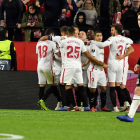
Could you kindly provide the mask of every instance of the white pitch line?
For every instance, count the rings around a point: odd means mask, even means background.
[[[18,135],[8,134],[0,133],[0,136],[4,136],[9,138],[0,138],[0,140],[12,140],[15,139],[13,140],[18,139],[23,139],[25,137],[23,136]]]

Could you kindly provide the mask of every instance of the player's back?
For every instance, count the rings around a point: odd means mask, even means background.
[[[81,60],[82,63],[85,63],[87,60],[87,56],[86,58],[85,54],[82,53]],[[84,70],[88,69],[89,65],[88,63],[87,65],[83,67]],[[90,50],[90,46],[85,45],[85,46],[87,49],[88,52]]]
[[[127,41],[128,43],[127,38],[124,37],[120,35],[112,37],[111,38],[110,36],[109,41],[111,41],[110,50],[109,55],[108,64],[116,64],[120,65],[121,64],[122,65],[123,64],[123,60],[118,60],[117,61],[116,56],[123,55],[125,50],[127,47]]]
[[[55,43],[51,41],[41,41],[37,43],[36,48],[36,52],[38,55],[38,68],[47,69],[51,69],[52,63],[52,52],[55,47]]]
[[[63,41],[62,40],[61,46],[64,50],[65,55],[64,62],[65,60],[64,67],[71,68],[77,68],[81,67],[81,52],[85,52],[86,50],[86,49],[82,40],[79,39],[74,37],[70,37],[68,38]]]

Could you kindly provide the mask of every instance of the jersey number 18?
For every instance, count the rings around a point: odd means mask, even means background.
[[[47,56],[47,52],[48,48],[45,44],[43,47],[41,46],[38,47],[39,53],[39,57],[42,58],[43,56],[43,58]]]

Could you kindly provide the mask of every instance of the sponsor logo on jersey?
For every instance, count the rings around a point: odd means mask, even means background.
[[[93,52],[95,52],[95,49],[90,50]]]

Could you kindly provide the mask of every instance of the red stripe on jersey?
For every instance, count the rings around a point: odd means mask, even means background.
[[[91,85],[91,70],[90,72],[90,87]]]
[[[92,72],[93,72],[95,65],[93,65]]]
[[[63,71],[62,82],[63,83],[64,83],[64,79],[65,69]]]
[[[123,71],[123,75],[124,77],[124,72],[125,64],[124,62]],[[123,78],[122,76],[122,80],[121,84],[123,84]]]

